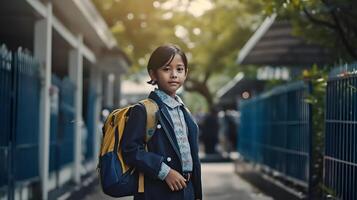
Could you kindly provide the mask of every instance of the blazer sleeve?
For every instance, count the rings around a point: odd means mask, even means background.
[[[130,166],[134,167],[141,172],[153,178],[153,179],[157,179],[164,157],[159,155],[145,150],[146,118],[146,110],[144,106],[140,104],[138,104],[131,108],[128,120],[125,127],[121,143],[122,150],[123,156],[124,161]]]
[[[202,200],[203,196],[202,195],[201,169],[201,165],[200,160],[198,154],[198,134],[194,140],[196,144],[194,145],[195,147],[195,152],[193,160],[194,160],[193,171],[193,180],[195,195],[195,199],[198,199]]]

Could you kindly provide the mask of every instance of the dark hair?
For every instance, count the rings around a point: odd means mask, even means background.
[[[150,57],[147,67],[148,72],[150,72],[150,70],[155,70],[165,65],[166,64],[170,64],[176,54],[180,55],[184,64],[185,68],[185,71],[187,71],[187,58],[185,54],[177,45],[171,44],[168,44],[160,46],[154,50]],[[149,84],[155,84],[153,80],[149,80],[151,81],[148,81]]]

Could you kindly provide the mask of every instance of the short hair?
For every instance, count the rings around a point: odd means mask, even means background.
[[[151,70],[155,70],[165,65],[166,63],[170,64],[176,54],[180,55],[184,64],[185,68],[186,71],[187,69],[187,58],[185,54],[177,45],[171,44],[168,44],[160,46],[154,50],[150,57],[147,67],[148,72]]]
[[[165,65],[166,64],[170,64],[176,54],[180,55],[184,65],[186,73],[188,68],[187,63],[187,58],[185,54],[177,45],[171,44],[167,44],[158,47],[154,50],[150,57],[147,67],[148,72],[150,72],[150,70],[155,70]],[[148,83],[153,85],[157,84],[152,80],[151,80],[146,83]]]

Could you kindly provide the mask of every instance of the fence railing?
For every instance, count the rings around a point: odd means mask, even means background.
[[[326,97],[326,111],[325,128],[326,126],[325,143],[324,170],[324,182],[330,193],[340,199],[357,199],[357,63],[340,67],[333,70],[330,74],[327,86]]]
[[[50,171],[58,171],[65,165],[73,162],[74,142],[75,113],[74,104],[74,97],[75,87],[73,83],[66,77],[62,80],[53,74],[52,79],[52,90],[53,92],[51,100],[51,125],[50,148]]]
[[[14,159],[15,174],[16,180],[24,180],[36,177],[39,175],[38,167],[39,159],[38,155],[39,147],[39,116],[40,94],[40,88],[39,63],[31,56],[19,50],[14,54],[13,61],[13,65],[14,69],[16,90],[15,105],[16,120],[15,123],[15,133],[14,140],[16,145],[15,148],[15,153],[16,159]]]
[[[12,130],[11,122],[12,110],[11,104],[12,98],[12,78],[13,80],[12,71],[12,54],[5,46],[1,46],[0,49],[0,116],[1,126],[0,133],[1,131],[0,138],[0,161],[1,159],[0,166],[0,188],[7,185],[8,176],[9,154],[9,141]]]
[[[18,189],[22,190],[27,185],[39,180],[39,162],[40,102],[41,82],[39,62],[25,50],[19,49],[15,52],[8,50],[4,44],[0,48],[0,199],[9,196],[14,196],[14,192]],[[94,166],[92,163],[94,156],[94,145],[96,114],[95,106],[98,96],[93,89],[89,89],[87,97],[85,122],[79,122],[75,120],[75,84],[67,77],[61,79],[52,74],[52,84],[50,88],[50,134],[49,171],[56,173],[55,183],[58,184],[60,172],[64,172],[68,177],[68,172],[74,161],[74,136],[75,126],[79,125],[83,127],[80,134],[83,134],[82,141],[82,153],[84,157],[84,161],[89,163],[90,167]],[[91,129],[86,131],[86,125]],[[52,180],[52,173],[49,178]]]
[[[0,119],[1,123],[0,132],[0,155],[1,159],[0,166],[0,187],[5,185],[14,184],[14,182],[32,179],[38,177],[38,173],[39,123],[40,85],[39,68],[39,63],[31,56],[20,48],[16,52],[12,53],[2,46],[0,52]]]
[[[95,109],[96,111],[96,103],[98,100],[98,95],[93,87],[89,87],[89,90],[87,98],[88,98],[87,109],[86,120],[87,130],[87,137],[85,147],[86,145],[85,154],[85,159],[88,160],[94,157],[94,149],[93,147],[97,144],[94,144],[94,138],[97,132],[96,132],[98,127],[95,127],[96,120],[95,115],[96,117]]]
[[[297,82],[291,84],[280,86],[253,99],[240,102],[241,118],[239,132],[238,151],[247,159],[266,167],[281,174],[286,178],[302,186],[307,187],[309,179],[310,139],[311,134],[310,123],[311,114],[309,109],[309,105],[304,100],[308,92],[308,86],[303,82]]]
[[[309,169],[311,137],[310,119],[312,114],[307,103],[303,100],[308,92],[308,87],[302,82],[300,82],[279,87],[265,93],[254,99],[241,102],[241,119],[239,133],[239,142],[238,151],[246,158],[283,174],[285,179],[291,179],[304,186],[308,186],[311,167]],[[325,122],[325,140],[324,144],[325,148],[323,172],[324,176],[324,191],[332,197],[339,199],[357,199],[357,78],[357,63],[354,63],[333,69],[329,76],[326,93]]]

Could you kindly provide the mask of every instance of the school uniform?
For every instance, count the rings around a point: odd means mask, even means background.
[[[159,108],[157,116],[158,121],[156,130],[147,145],[148,151],[145,151],[144,141],[146,126],[146,112],[144,106],[138,104],[131,109],[129,119],[124,130],[122,141],[122,147],[123,157],[127,164],[134,167],[139,171],[144,173],[145,179],[144,183],[145,193],[135,195],[134,199],[157,200],[165,199],[166,200],[181,200],[202,199],[201,175],[200,162],[198,156],[198,127],[191,115],[179,97],[173,98],[169,96],[161,90],[156,90],[150,93],[149,98],[155,101]],[[178,191],[172,191],[164,180],[170,168],[176,170],[186,178],[189,178],[186,188]]]

